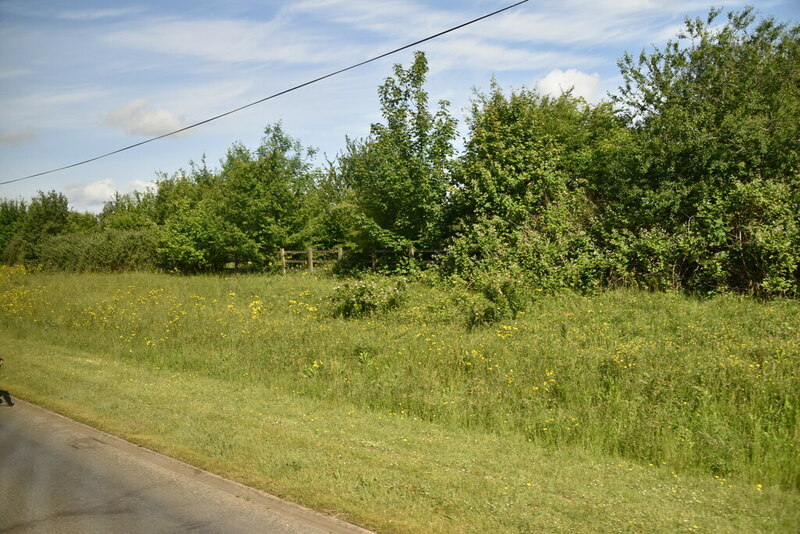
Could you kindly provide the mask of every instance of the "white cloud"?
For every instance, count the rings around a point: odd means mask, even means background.
[[[653,33],[647,21],[643,20],[632,26],[623,22],[620,17],[594,7],[588,7],[584,9],[544,11],[528,10],[517,13],[510,12],[505,15],[501,15],[487,24],[477,24],[466,29],[470,33],[484,38],[523,43],[533,42],[563,45],[589,44],[593,45],[625,41]]]
[[[83,21],[93,21],[102,19],[122,17],[138,13],[142,9],[133,7],[131,8],[105,9],[66,11],[57,15],[57,17],[64,20]]]
[[[17,147],[32,143],[37,139],[37,133],[35,129],[31,128],[27,128],[22,130],[10,130],[0,131],[0,145],[6,146]]]
[[[572,89],[573,95],[581,97],[590,102],[596,102],[600,85],[600,75],[596,73],[591,74],[580,71],[576,69],[569,69],[565,71],[559,69],[555,69],[550,72],[542,79],[537,83],[537,87],[542,93],[556,97]]]
[[[126,188],[126,192],[131,193],[135,191],[142,192],[142,193],[146,192],[150,189],[154,189],[157,183],[153,180],[147,181],[139,180],[137,179],[130,182]]]
[[[80,211],[99,213],[102,209],[105,203],[112,199],[118,193],[123,194],[138,191],[143,193],[155,187],[155,181],[133,180],[123,186],[118,187],[113,179],[108,178],[89,183],[83,182],[68,183],[65,187],[65,193],[68,198],[73,209]]]
[[[4,125],[11,130],[24,131],[32,125],[38,132],[43,132],[49,128],[73,128],[87,126],[87,118],[92,112],[91,106],[105,97],[105,92],[101,90],[85,89],[65,90],[48,93],[38,93],[32,92],[16,95],[7,99],[0,96],[0,114],[3,118]]]
[[[66,185],[67,195],[72,205],[77,209],[91,211],[99,211],[103,204],[112,198],[117,191],[117,189],[112,179],[108,178],[91,183],[72,183]]]
[[[307,0],[293,3],[285,12],[302,12],[322,18],[327,22],[331,22],[349,25],[360,31],[370,31],[386,36],[400,36],[407,40],[413,37],[424,37],[424,33],[432,30],[439,31],[467,20],[469,16],[460,11],[445,11],[434,9],[419,3],[399,0],[388,2],[376,2],[372,0]]]
[[[588,45],[615,45],[620,43],[635,42],[645,46],[652,42],[660,42],[664,36],[674,37],[673,30],[682,26],[683,16],[695,12],[706,12],[710,4],[703,0],[542,0],[536,3],[526,4],[493,18],[487,23],[478,23],[463,30],[468,33],[484,38],[523,43],[535,42],[561,46]],[[734,0],[727,5],[732,6],[743,2]]]
[[[351,47],[325,39],[319,31],[299,30],[290,31],[281,20],[275,19],[265,22],[253,22],[241,20],[180,20],[140,21],[134,29],[109,33],[102,38],[107,43],[166,54],[190,56],[209,61],[262,63],[267,62],[278,62],[288,64],[310,64],[351,55]]]
[[[23,77],[29,75],[32,71],[29,69],[16,69],[12,70],[3,70],[0,74],[0,80],[9,80]]]
[[[106,124],[122,128],[127,134],[132,135],[157,136],[181,129],[185,126],[184,120],[166,109],[154,109],[146,99],[137,99],[111,110],[106,115]]]
[[[167,93],[162,94],[159,99],[164,102],[168,107],[179,106],[182,111],[190,116],[203,117],[240,106],[247,102],[248,98],[254,99],[254,93],[247,93],[255,88],[252,81],[247,79],[230,79],[232,80],[214,81],[209,82],[205,80],[200,81],[196,84],[178,87]]]
[[[93,101],[105,95],[105,91],[94,89],[74,89],[48,93],[38,93],[30,94],[19,99],[14,105],[19,105],[36,109],[47,108],[48,112],[52,112],[61,107],[72,106]]]
[[[490,72],[510,71],[514,70],[525,71],[551,67],[565,63],[580,64],[592,61],[572,54],[555,51],[538,51],[521,48],[509,47],[499,43],[492,43],[469,37],[459,37],[445,40],[432,44],[429,48],[429,65],[432,74],[445,70],[454,69],[469,69]]]

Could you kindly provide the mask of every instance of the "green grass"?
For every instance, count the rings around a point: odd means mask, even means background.
[[[5,269],[0,275],[0,333],[6,364],[2,381],[13,393],[145,445],[282,496],[386,532],[523,531],[695,531],[791,531],[800,519],[798,380],[800,364],[800,304],[793,301],[764,302],[729,296],[702,301],[671,294],[616,291],[588,298],[568,294],[541,298],[516,320],[469,329],[468,311],[458,293],[414,281],[401,308],[365,319],[334,319],[330,302],[337,280],[307,276],[177,277],[151,274],[99,275],[24,274]]]

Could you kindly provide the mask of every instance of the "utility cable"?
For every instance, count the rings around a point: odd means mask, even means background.
[[[76,163],[11,180],[0,182],[0,185],[9,184],[61,171],[90,163],[143,145],[184,132],[243,110],[313,84],[386,57],[434,39],[509,10],[529,1],[523,0],[513,4],[424,38],[382,54],[289,88],[237,108],[173,131],[88,159]]]

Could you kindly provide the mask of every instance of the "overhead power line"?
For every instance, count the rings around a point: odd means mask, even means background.
[[[513,4],[458,25],[416,41],[382,54],[300,84],[231,110],[176,130],[129,145],[95,157],[53,169],[6,181],[0,182],[0,185],[9,184],[61,171],[90,163],[152,142],[181,133],[238,112],[248,108],[348,71],[378,60],[439,37],[514,8],[529,1],[523,0]]]

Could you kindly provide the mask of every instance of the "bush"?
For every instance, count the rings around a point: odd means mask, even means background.
[[[496,217],[479,221],[467,227],[452,239],[441,262],[440,271],[445,277],[454,276],[470,282],[472,287],[482,291],[489,290],[488,281],[504,277],[516,284],[522,284],[530,289],[551,292],[567,289],[585,293],[595,292],[602,285],[604,260],[603,253],[587,230],[590,208],[580,194],[566,195],[558,202],[554,202],[518,225],[512,227],[505,221]],[[486,295],[491,300],[496,300],[490,295]]]
[[[456,315],[464,319],[466,327],[470,330],[479,326],[495,324],[507,319],[515,320],[520,312],[524,312],[528,306],[534,299],[534,295],[540,295],[542,291],[528,283],[522,271],[514,266],[498,267],[493,271],[473,271],[468,277],[440,272],[437,282],[450,294],[450,306]]]
[[[406,280],[401,278],[393,281],[382,277],[368,277],[363,279],[345,283],[334,288],[334,293],[331,298],[334,308],[333,313],[334,317],[354,318],[367,316],[377,312],[387,311],[398,308],[401,304],[406,286]]]
[[[108,230],[100,233],[73,233],[57,235],[46,239],[40,246],[38,261],[42,268],[48,270],[61,270],[71,272],[114,272],[143,270],[150,271],[157,269],[156,237],[152,230]]]

